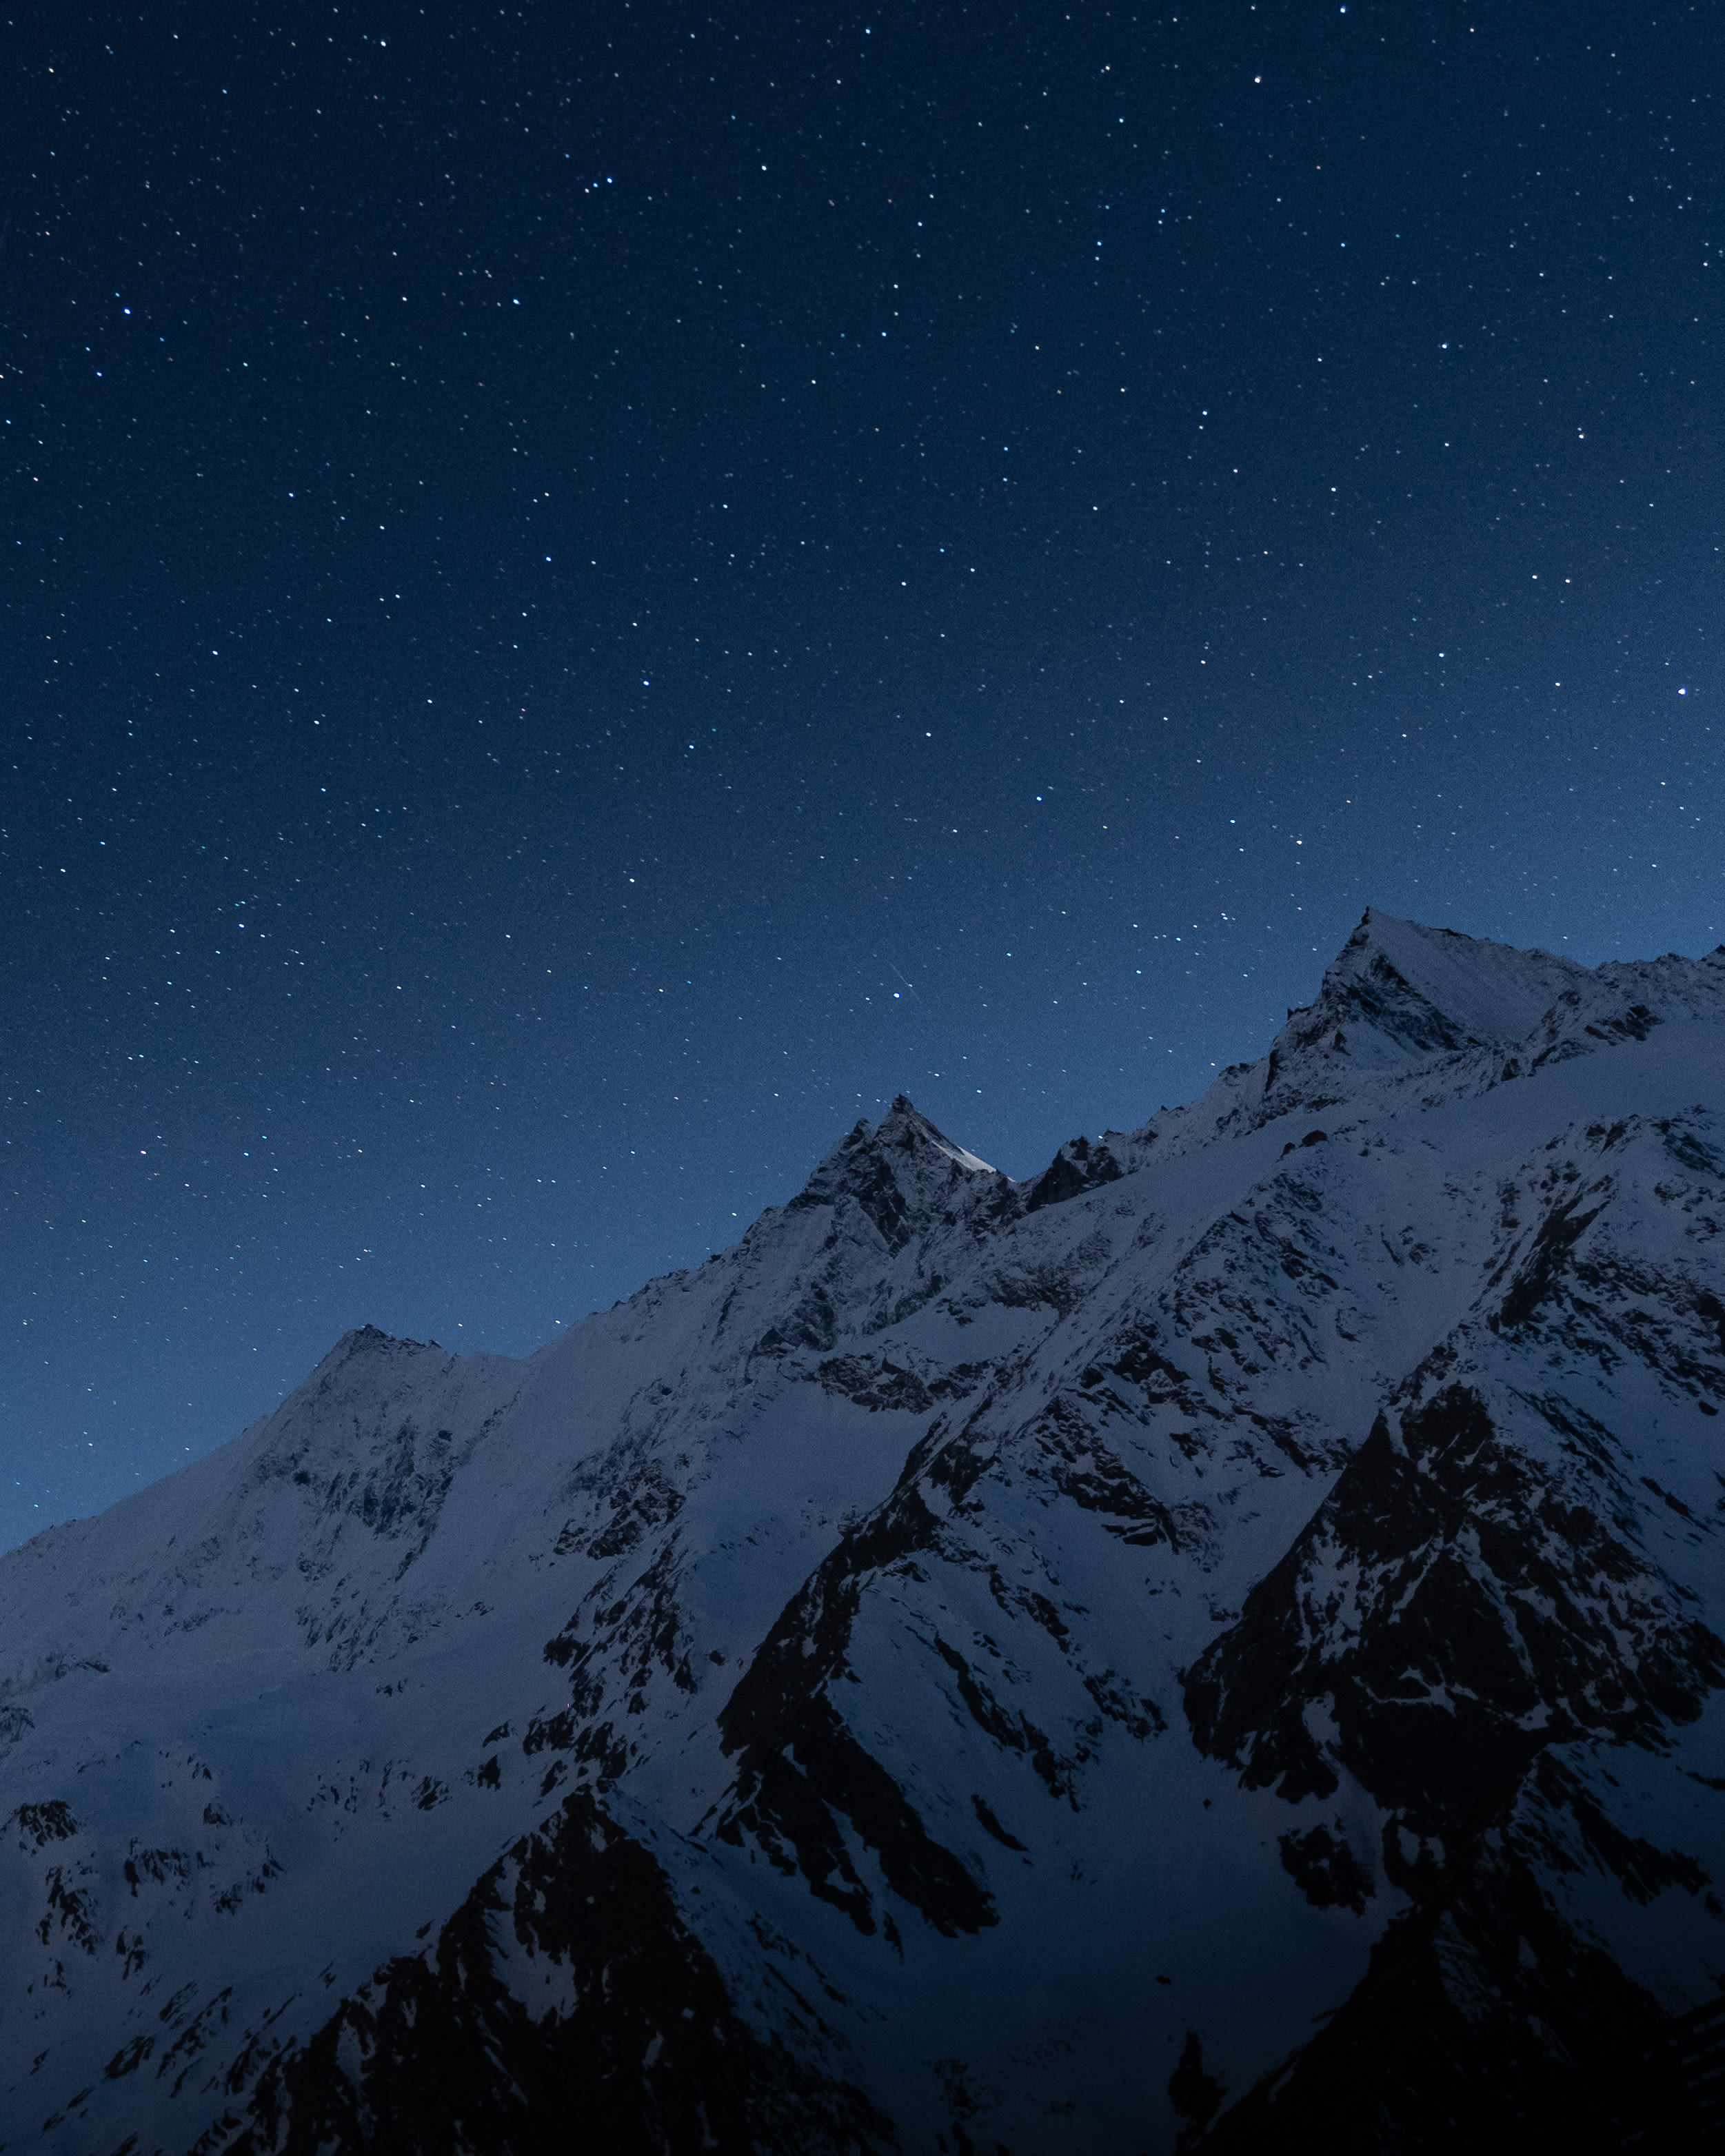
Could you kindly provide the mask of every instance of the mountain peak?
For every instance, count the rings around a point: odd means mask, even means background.
[[[927,1145],[969,1174],[994,1175],[999,1173],[991,1164],[951,1140],[917,1109],[909,1096],[901,1092],[893,1098],[888,1113],[874,1131],[875,1145],[909,1152]]]
[[[1523,950],[1444,928],[1434,928],[1369,908],[1327,972],[1313,1014],[1322,1007],[1368,1026],[1398,1047],[1419,1054],[1480,1045],[1507,1045],[1524,1039],[1566,988],[1578,987],[1589,975],[1578,962],[1539,949]]]
[[[733,1251],[584,1321],[530,1364],[357,1330],[236,1444],[0,1561],[0,2138],[12,2150],[409,2146],[526,2147],[538,2092],[603,2084],[607,2145],[838,2152],[1302,2148],[1491,2146],[1518,2105],[1553,2146],[1621,2144],[1630,2119],[1687,2148],[1676,2046],[1717,2022],[1724,1851],[1725,1539],[1717,1532],[1725,1364],[1725,957],[1615,962],[1592,971],[1371,912],[1278,1044],[1144,1132],[1072,1138],[1038,1178],[1010,1181],[898,1096],[832,1149],[791,1209],[770,1209]]]
[[[984,1180],[1004,1192],[1012,1189],[1010,1178],[948,1137],[901,1092],[877,1127],[862,1118],[821,1160],[792,1205],[837,1204],[848,1198],[860,1204],[895,1255],[919,1229],[948,1214]]]
[[[393,1335],[368,1322],[344,1332],[325,1358],[325,1364],[332,1366],[359,1356],[416,1355],[429,1353],[442,1353],[439,1343],[434,1340],[422,1342],[407,1337]]]
[[[1312,1004],[1293,1010],[1270,1052],[1266,1091],[1285,1078],[1309,1085],[1318,1066],[1336,1065],[1353,1071],[1389,1067],[1476,1047],[1504,1046],[1523,1040],[1561,995],[1591,978],[1578,962],[1539,950],[1527,951],[1405,920],[1369,907],[1324,976]]]

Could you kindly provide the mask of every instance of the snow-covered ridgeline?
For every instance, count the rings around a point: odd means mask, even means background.
[[[1390,1991],[1450,2000],[1517,1973],[1513,2040],[1475,2018],[1479,2086],[1562,2103],[1560,2058],[1707,1997],[1725,1963],[1722,1579],[1721,954],[1593,971],[1371,914],[1265,1056],[1130,1135],[1073,1142],[1042,1176],[1017,1183],[942,1136],[904,1100],[835,1146],[799,1196],[699,1269],[657,1281],[519,1363],[353,1332],[272,1416],[169,1481],[0,1559],[0,1910],[8,2146],[266,2148],[389,2131],[410,2086],[512,2147],[514,2090],[608,2073],[619,2122],[685,2118],[691,2079],[713,2082],[725,2146],[1161,2148],[1225,2096],[1238,2146],[1364,2105],[1429,2110],[1429,2072],[1362,2091],[1336,2065]],[[1581,1986],[1552,1976],[1570,1941],[1596,1958]],[[1531,1964],[1492,1926],[1513,1905]]]

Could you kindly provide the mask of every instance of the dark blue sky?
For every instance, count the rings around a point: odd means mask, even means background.
[[[1713,945],[1725,932],[1715,721],[1724,472],[1717,12],[1703,7],[1219,4],[1184,11],[1051,6],[379,5],[36,10],[5,25],[0,297],[3,1065],[0,1543],[98,1506],[236,1431],[354,1323],[512,1351],[734,1235],[852,1122],[903,1089],[964,1142],[1022,1175],[1078,1130],[1134,1123],[1262,1046],[1367,905],[1597,960]]]

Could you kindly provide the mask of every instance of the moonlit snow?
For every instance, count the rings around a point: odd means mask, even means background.
[[[275,1413],[172,1479],[1,1558],[0,2140],[55,2152],[538,2147],[551,2104],[605,2121],[595,2148],[1010,2149],[1020,2156],[1162,2150],[1221,2108],[1213,2145],[1248,2148],[1383,2118],[1420,2145],[1435,2105],[1524,2107],[1634,2106],[1636,2045],[1716,1994],[1725,1964],[1725,1441],[1724,954],[1587,968],[1370,914],[1266,1055],[1130,1132],[1073,1141],[1039,1177],[1015,1182],[935,1130],[906,1099],[835,1144],[798,1197],[698,1269],[657,1281],[519,1362],[353,1331]]]

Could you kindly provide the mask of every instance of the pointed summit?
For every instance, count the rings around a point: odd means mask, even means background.
[[[1362,1081],[1397,1087],[1428,1072],[1441,1090],[1494,1085],[1537,1070],[1544,1064],[1647,1038],[1652,1029],[1672,1021],[1717,1022],[1725,1014],[1725,952],[1587,967],[1573,958],[1537,948],[1523,950],[1368,909],[1326,972],[1311,1004],[1291,1009],[1265,1057],[1226,1067],[1199,1099],[1159,1115],[1113,1148],[1127,1172],[1144,1164],[1153,1145],[1159,1159],[1302,1110],[1311,1114],[1363,1103]]]
[[[1368,910],[1326,973],[1313,1004],[1291,1012],[1270,1053],[1267,1090],[1298,1070],[1298,1085],[1310,1085],[1318,1067],[1334,1063],[1352,1071],[1387,1068],[1474,1047],[1508,1045],[1523,1040],[1563,993],[1589,981],[1588,970],[1573,960],[1542,951],[1525,951]]]
[[[947,1137],[930,1120],[922,1115],[908,1096],[901,1092],[893,1098],[888,1114],[875,1129],[876,1145],[911,1152],[924,1146],[930,1147],[968,1173],[993,1175],[999,1173],[991,1165]]]
[[[1010,1178],[946,1137],[901,1092],[878,1127],[863,1119],[820,1162],[804,1189],[791,1203],[794,1209],[852,1200],[862,1208],[895,1255],[918,1229],[954,1214],[960,1204],[971,1201],[981,1188],[997,1187],[1002,1196],[1012,1188]]]
[[[435,1340],[423,1342],[404,1336],[394,1336],[368,1322],[344,1332],[315,1369],[312,1376],[320,1378],[339,1370],[357,1358],[404,1358],[443,1352]]]

